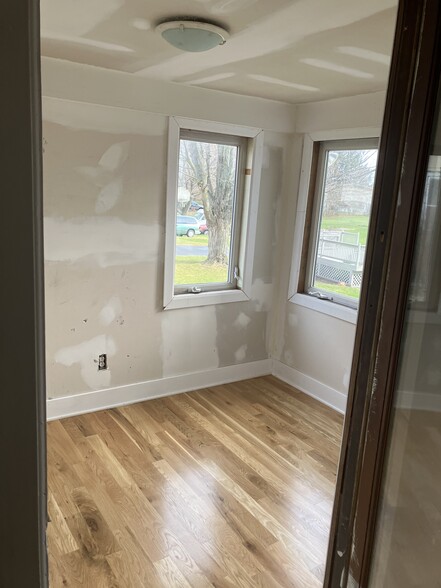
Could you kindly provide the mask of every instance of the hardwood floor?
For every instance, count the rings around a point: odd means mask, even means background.
[[[343,417],[273,377],[269,376],[48,423],[49,551],[51,588],[73,587],[114,588],[203,588],[207,587],[228,588],[304,588],[321,587],[324,567]]]

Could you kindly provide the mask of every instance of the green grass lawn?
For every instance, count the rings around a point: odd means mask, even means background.
[[[228,267],[225,265],[213,265],[213,266],[202,264],[207,256],[177,256],[175,268],[175,284],[198,284],[222,282],[226,282],[228,278]]]
[[[194,284],[217,283],[225,283],[228,279],[228,265],[207,265],[203,263],[206,259],[206,256],[197,255],[183,256],[176,256],[175,275],[175,284]],[[208,246],[208,234],[204,235],[195,235],[194,237],[180,236],[176,236],[176,245],[183,245]]]
[[[189,284],[221,282],[226,282],[228,278],[228,270],[227,266],[211,266],[203,264],[206,258],[205,256],[176,256],[175,281],[176,284]],[[360,244],[366,245],[369,217],[360,215],[354,216],[340,215],[338,216],[328,216],[322,218],[321,228],[326,229],[336,229],[360,234]],[[337,284],[329,284],[317,281],[316,286],[328,292],[349,296],[358,300],[361,289]],[[195,245],[208,246],[208,235],[196,235],[193,237],[181,236],[176,238],[176,245]]]
[[[359,299],[360,293],[360,288],[352,287],[344,285],[339,284],[323,283],[325,282],[316,281],[314,286],[327,292],[344,295],[355,299]]]
[[[327,216],[322,218],[321,227],[323,229],[330,229],[343,230],[348,232],[359,233],[360,237],[359,243],[362,245],[366,244],[369,221],[369,215],[362,215],[352,216],[342,215],[340,216]]]
[[[208,234],[203,235],[199,234],[201,235],[196,235],[192,237],[182,236],[176,236],[176,244],[179,245],[203,245],[208,246]]]

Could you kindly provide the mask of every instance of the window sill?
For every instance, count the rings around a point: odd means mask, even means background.
[[[319,299],[309,295],[300,293],[295,293],[288,301],[298,305],[333,317],[356,325],[357,319],[358,311],[334,302]]]
[[[164,310],[169,310],[183,308],[195,307],[220,304],[227,303],[248,301],[249,298],[242,290],[237,289],[231,290],[212,292],[205,292],[197,294],[183,294],[175,295],[168,304],[164,306]]]

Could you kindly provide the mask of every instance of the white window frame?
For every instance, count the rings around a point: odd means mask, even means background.
[[[302,291],[299,287],[304,250],[304,246],[308,248],[308,259],[310,255],[310,244],[304,244],[305,233],[311,184],[320,178],[312,177],[313,169],[313,157],[316,144],[324,142],[333,141],[374,139],[378,141],[380,133],[380,128],[356,128],[305,134],[303,142],[303,149],[301,171],[294,229],[294,236],[289,285],[288,298],[290,302],[353,324],[357,322],[358,309],[343,304],[336,300],[324,300]],[[316,172],[321,173],[317,168]]]
[[[235,273],[238,271],[241,222],[242,215],[248,140],[243,137],[232,135],[210,133],[208,134],[193,130],[181,129],[180,136],[181,141],[183,140],[208,142],[216,144],[233,146],[238,148],[238,156],[236,161],[235,184],[235,194],[232,213],[232,222],[231,231],[232,241],[230,249],[230,254],[227,281],[219,283],[195,284],[174,284],[174,290],[175,295],[180,295],[188,293],[188,287],[195,287],[204,292],[228,290],[233,290],[237,289],[238,277]]]
[[[246,301],[250,299],[251,292],[260,184],[263,150],[263,129],[178,117],[169,117],[168,147],[166,228],[165,246],[163,309],[167,310],[232,302]],[[245,178],[239,183],[243,183],[243,193],[241,197],[241,210],[238,233],[239,247],[237,266],[238,274],[236,287],[227,289],[224,286],[217,290],[204,291],[199,293],[175,293],[174,274],[175,270],[177,193],[179,166],[179,150],[181,131],[207,132],[216,135],[234,136],[248,140],[245,165],[246,171]]]

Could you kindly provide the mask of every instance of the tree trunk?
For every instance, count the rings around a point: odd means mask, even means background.
[[[205,262],[207,264],[217,264],[228,265],[229,257],[229,224],[220,222],[214,222],[209,225],[208,242],[208,256]]]

